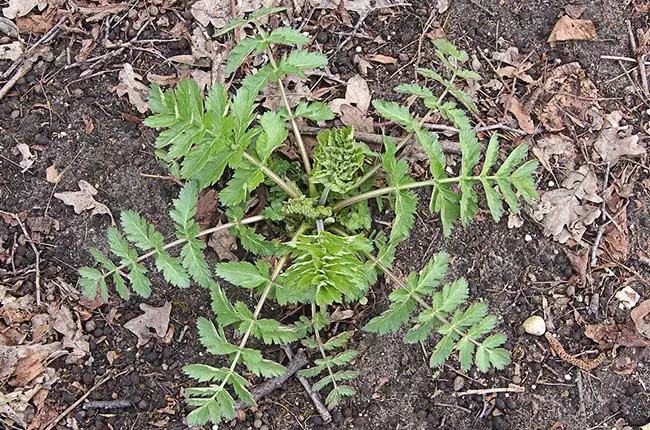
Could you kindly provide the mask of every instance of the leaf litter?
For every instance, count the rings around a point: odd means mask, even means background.
[[[585,165],[570,174],[562,183],[561,188],[544,192],[539,203],[533,205],[533,216],[537,221],[541,221],[546,235],[553,236],[554,240],[564,243],[571,239],[579,244],[588,227],[601,215],[600,207],[595,205],[603,202],[602,198],[598,194],[598,185],[596,176],[589,166]]]
[[[140,309],[145,313],[125,323],[124,327],[136,335],[139,347],[147,344],[151,338],[156,338],[163,339],[168,331],[171,308],[171,303],[167,302],[162,306],[156,307],[143,303],[140,304]]]
[[[99,193],[94,187],[84,180],[79,180],[78,184],[79,188],[79,191],[71,191],[55,193],[54,197],[60,200],[65,204],[73,207],[76,214],[80,214],[91,209],[91,215],[107,214],[113,219],[110,209],[105,205],[96,201],[93,197]]]

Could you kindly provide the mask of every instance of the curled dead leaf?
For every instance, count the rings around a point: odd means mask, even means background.
[[[646,150],[639,142],[639,136],[632,133],[632,126],[621,126],[620,123],[624,117],[620,111],[614,111],[606,116],[606,125],[594,143],[594,148],[601,159],[605,162],[609,162],[613,165],[617,163],[621,156],[636,156],[645,154]]]

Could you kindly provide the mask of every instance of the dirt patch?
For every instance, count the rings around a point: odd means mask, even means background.
[[[646,299],[650,294],[648,266],[640,258],[650,245],[650,200],[646,159],[634,171],[634,188],[628,201],[629,255],[625,268],[611,266],[594,271],[594,284],[585,289],[574,286],[577,275],[563,246],[543,237],[541,227],[527,214],[522,228],[508,228],[506,219],[497,225],[486,219],[456,230],[450,238],[444,238],[437,217],[431,217],[424,205],[420,207],[415,230],[399,250],[397,267],[404,272],[419,270],[434,253],[444,250],[454,256],[449,277],[467,277],[473,300],[485,300],[499,317],[499,328],[507,333],[514,362],[502,372],[461,374],[453,361],[436,373],[427,367],[429,345],[405,345],[401,340],[403,333],[380,337],[362,332],[361,326],[384,309],[392,286],[382,282],[373,289],[368,306],[337,328],[356,330],[352,345],[360,354],[353,367],[361,373],[355,384],[361,394],[333,412],[333,423],[325,427],[299,383],[293,379],[260,404],[258,411],[248,411],[231,427],[247,429],[261,421],[268,429],[321,428],[395,429],[458,428],[528,429],[537,428],[611,428],[618,423],[637,427],[650,422],[649,371],[643,362],[627,376],[613,373],[611,357],[593,373],[581,372],[551,354],[547,341],[523,333],[519,325],[531,314],[547,314],[557,328],[553,331],[570,355],[598,350],[594,342],[584,336],[582,325],[607,321],[623,323],[628,315],[612,297],[624,282]],[[79,70],[62,70],[42,87],[37,83],[61,68],[55,61],[68,44],[65,36],[54,44],[52,61],[41,62],[0,105],[0,209],[30,217],[48,216],[58,221],[58,228],[42,234],[40,242],[43,301],[47,304],[62,301],[74,307],[77,297],[60,284],[65,279],[75,292],[76,268],[91,263],[88,247],[106,250],[105,233],[111,222],[109,215],[76,214],[52,195],[56,192],[77,190],[78,180],[85,180],[100,192],[94,197],[117,216],[121,210],[135,209],[167,236],[174,230],[167,214],[178,187],[172,182],[140,175],[167,173],[153,155],[153,133],[137,122],[141,116],[126,101],[107,91],[116,84],[121,64],[128,61],[136,70],[165,74],[171,68],[143,50],[125,50],[105,64],[103,75],[79,80]],[[93,392],[88,400],[127,400],[131,406],[120,411],[76,408],[57,428],[95,429],[181,429],[188,409],[183,402],[183,388],[189,385],[181,366],[196,362],[219,364],[200,347],[195,328],[196,317],[210,314],[207,292],[194,287],[188,292],[175,289],[154,277],[154,297],[145,303],[156,305],[171,302],[171,342],[153,341],[141,349],[123,324],[141,313],[138,299],[127,303],[114,299],[94,311],[82,324],[92,357],[87,365],[68,366],[62,357],[52,364],[61,374],[46,402],[56,413],[64,410],[108,374],[118,375]],[[628,107],[634,116],[630,121],[641,126],[648,118],[643,109],[631,110],[640,103],[626,89],[629,84],[616,62],[600,60],[601,54],[618,55],[629,52],[626,18],[637,28],[648,28],[648,18],[614,0],[593,1],[582,16],[595,22],[598,42],[567,42],[552,48],[545,41],[567,2],[530,0],[497,2],[454,0],[449,11],[434,18],[430,31],[439,29],[478,59],[486,75],[491,73],[487,60],[493,53],[514,45],[536,65],[530,73],[537,79],[558,63],[579,62],[596,85],[607,109]],[[380,53],[399,60],[397,64],[374,64],[365,77],[375,98],[398,99],[392,88],[415,78],[414,66],[433,67],[432,39],[420,36],[432,9],[423,0],[411,6],[371,13],[348,47],[336,49],[351,29],[338,24],[314,36],[331,58],[332,70],[343,82],[360,72],[355,61],[359,46],[364,54]],[[20,227],[0,222],[0,242],[12,250],[12,262],[0,262],[3,278],[14,272],[33,268],[34,256],[28,243],[19,241]],[[481,115],[500,117],[504,114],[492,90],[480,91]],[[525,393],[454,396],[454,392],[507,386],[511,383],[525,388]],[[11,151],[19,142],[30,145],[38,158],[26,173],[17,165],[21,157]],[[184,40],[160,46],[165,56],[189,54],[189,43]],[[56,187],[46,181],[45,169],[54,164],[63,175]],[[11,293],[18,295],[31,294],[35,284],[28,275]],[[174,23],[178,13],[189,18],[186,5],[164,13]],[[281,350],[270,348],[264,352],[272,359],[286,362]],[[166,32],[146,29],[142,38],[165,38]],[[595,292],[601,300],[593,313],[586,312]],[[538,181],[543,189],[553,177],[545,171]],[[612,173],[617,178],[632,166],[617,166]],[[314,23],[327,13],[318,11],[310,17]],[[115,28],[108,35],[112,39],[124,36]],[[419,55],[419,60],[400,71],[400,67]],[[524,96],[527,88],[518,85],[516,94]]]

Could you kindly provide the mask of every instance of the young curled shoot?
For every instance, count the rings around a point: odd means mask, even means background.
[[[177,236],[169,241],[136,211],[123,211],[119,228],[108,229],[108,257],[94,248],[90,251],[98,266],[79,269],[84,295],[108,297],[109,282],[121,298],[128,299],[132,293],[148,298],[153,289],[148,272],[156,269],[168,283],[183,289],[195,283],[210,291],[214,318],[197,319],[200,341],[218,365],[190,364],[183,369],[199,386],[185,389],[188,404],[195,407],[186,419],[190,425],[216,424],[235,417],[235,404],[255,405],[251,388],[258,378],[272,378],[286,372],[279,357],[271,358],[262,353],[263,345],[283,345],[300,342],[314,354],[312,365],[299,373],[314,380],[313,390],[324,393],[329,408],[354,395],[355,359],[353,332],[336,332],[331,308],[365,304],[368,291],[382,275],[395,287],[388,297],[388,308],[365,325],[365,331],[381,334],[409,326],[404,342],[435,342],[430,354],[430,366],[439,367],[455,354],[464,372],[474,365],[481,372],[505,367],[510,361],[503,334],[493,334],[498,322],[482,301],[469,304],[469,288],[464,278],[444,283],[450,257],[441,251],[420,271],[409,274],[404,282],[390,271],[397,247],[411,235],[418,206],[418,187],[430,190],[429,211],[439,215],[444,234],[448,236],[459,221],[465,226],[476,216],[483,201],[497,223],[508,209],[515,214],[520,208],[520,199],[531,201],[537,197],[533,175],[538,163],[527,160],[527,146],[521,145],[507,153],[493,134],[484,151],[468,115],[478,113],[474,100],[459,87],[459,80],[480,79],[477,73],[463,68],[468,56],[445,40],[434,41],[440,70],[418,69],[423,78],[434,82],[440,93],[416,84],[399,85],[397,91],[418,98],[429,111],[419,118],[405,105],[375,99],[373,106],[379,115],[404,129],[404,139],[385,138],[380,154],[356,139],[352,127],[323,129],[314,148],[310,152],[300,136],[299,121],[331,121],[335,116],[325,103],[304,101],[291,106],[283,78],[326,66],[326,56],[303,49],[310,40],[297,30],[283,27],[268,32],[258,19],[283,9],[264,9],[233,21],[219,32],[220,37],[240,25],[256,28],[255,34],[245,36],[230,53],[225,73],[241,73],[241,83],[235,91],[217,83],[204,96],[195,81],[183,81],[169,91],[153,85],[148,103],[153,113],[144,123],[161,131],[156,140],[156,155],[183,184],[170,213]],[[212,268],[203,237],[226,229],[237,238],[249,261],[220,262]],[[196,220],[198,196],[204,189],[226,183],[219,189],[219,199],[229,222],[202,230]],[[460,168],[450,166],[435,134],[423,126],[435,114],[458,129],[461,152]],[[420,145],[429,160],[431,179],[416,182],[409,174],[409,162],[400,155],[406,144]],[[374,200],[380,209],[388,205],[394,215],[389,232],[374,231],[370,203]],[[265,110],[257,103],[261,90],[272,84],[285,106],[276,111]],[[305,305],[301,313],[277,320],[266,316],[268,302],[280,305]],[[269,62],[251,74],[245,66],[249,56],[265,52]],[[254,304],[232,300],[238,289],[247,290]]]

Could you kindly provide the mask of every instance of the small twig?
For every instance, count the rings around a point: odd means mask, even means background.
[[[521,386],[513,384],[509,384],[508,387],[493,388],[468,390],[463,392],[456,393],[452,393],[452,396],[456,397],[460,397],[468,395],[483,395],[497,393],[504,393],[508,392],[521,393],[525,392],[525,388]]]
[[[318,412],[325,423],[331,422],[332,418],[331,414],[322,402],[318,393],[313,391],[309,382],[307,379],[299,375],[295,375],[299,381],[303,386],[305,390],[311,399]],[[283,349],[288,358],[292,360],[294,355],[289,346],[285,345],[284,344]]]
[[[45,427],[45,430],[50,430],[54,428],[57,424],[78,406],[87,398],[91,395],[90,394],[114,377],[120,376],[128,372],[130,370],[126,370],[115,375],[110,373],[107,375],[92,387],[77,400],[53,420]]]
[[[287,380],[308,363],[308,359],[303,350],[299,350],[296,355],[291,358],[286,371],[283,375],[267,380],[251,391],[252,396],[256,402],[282,386]],[[243,402],[238,402],[234,405],[236,410],[247,408],[247,404]]]
[[[601,55],[600,58],[603,59],[608,60],[621,61],[633,63],[638,63],[638,60],[630,57],[617,56],[607,55]],[[650,62],[645,62],[646,65],[650,65]]]
[[[650,97],[650,90],[648,84],[648,82],[645,65],[645,56],[638,53],[638,49],[633,29],[630,21],[626,19],[626,23],[633,53],[636,57],[638,64],[639,68],[638,70],[641,81],[642,91],[646,97]]]
[[[173,175],[160,175],[152,174],[140,173],[141,177],[157,179],[166,180],[171,181],[182,187],[184,186],[184,183]]]
[[[597,252],[599,245],[601,241],[606,228],[604,227],[607,225],[604,225],[599,228],[598,233],[596,239],[592,248],[591,259],[591,267],[595,267],[597,264]]]
[[[578,372],[576,379],[578,389],[579,401],[580,403],[579,408],[579,412],[582,419],[586,418],[586,411],[584,401],[584,393],[582,377],[582,373]]]
[[[41,302],[40,289],[40,253],[37,248],[29,233],[17,214],[0,210],[0,214],[6,215],[11,217],[16,220],[26,239],[29,243],[35,255],[35,297],[37,306],[40,306]]]
[[[366,143],[377,145],[383,145],[384,140],[384,136],[379,134],[362,132],[355,131],[355,138]],[[439,143],[445,153],[460,154],[460,143],[448,140],[441,140]],[[301,127],[301,133],[312,136],[317,134],[324,130],[324,129],[317,127]]]
[[[85,404],[84,403],[83,410],[94,409],[110,410],[113,409],[123,409],[131,407],[133,405],[129,401],[125,400],[111,400],[109,401],[92,401]]]

